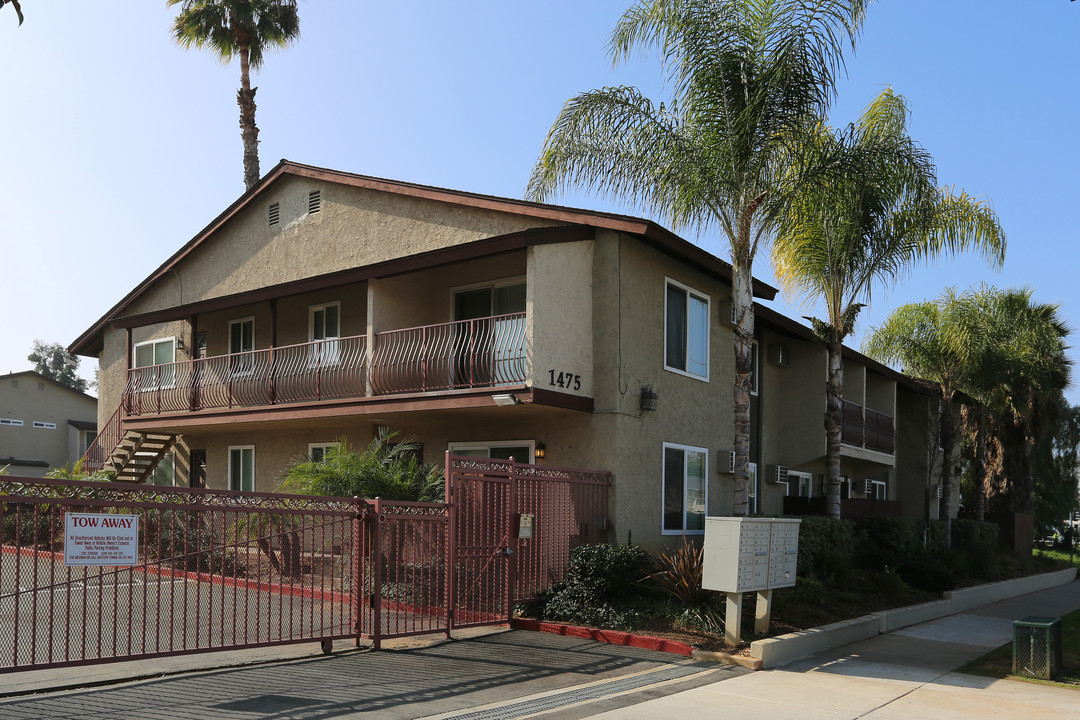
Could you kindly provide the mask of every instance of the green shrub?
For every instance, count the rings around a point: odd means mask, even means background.
[[[651,557],[639,545],[581,545],[572,550],[565,580],[543,593],[537,602],[530,604],[531,611],[542,619],[617,629],[630,629],[641,616],[633,607],[633,601],[639,592],[636,586],[651,570]]]
[[[924,521],[914,518],[877,515],[864,518],[860,530],[857,558],[859,566],[872,571],[878,571],[896,567],[911,558],[920,556],[923,552]]]
[[[999,529],[996,524],[967,519],[954,519],[952,523],[953,568],[962,575],[983,577],[990,573],[997,558],[999,550]]]
[[[797,575],[822,580],[845,577],[852,568],[852,559],[856,546],[856,534],[854,524],[849,520],[839,520],[823,516],[806,516],[801,519],[798,550]]]
[[[915,588],[936,593],[941,593],[953,589],[955,585],[953,573],[945,561],[935,556],[923,553],[921,556],[910,559],[901,564],[897,569],[897,573],[907,584]]]
[[[416,446],[409,437],[398,442],[396,434],[381,429],[364,450],[359,453],[343,439],[338,445],[327,449],[325,457],[317,461],[307,456],[298,457],[289,467],[279,485],[282,490],[303,494],[342,497],[381,498],[385,500],[442,502],[444,492],[444,472],[437,464],[420,462],[416,454]]]

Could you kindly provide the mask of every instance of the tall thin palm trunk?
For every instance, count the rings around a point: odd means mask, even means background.
[[[988,432],[987,412],[981,405],[975,409],[976,417],[975,440],[975,475],[976,495],[975,504],[976,520],[980,522],[985,520],[986,495],[987,489],[987,445],[986,440]]]
[[[944,528],[944,550],[951,551],[951,537],[952,517],[954,513],[954,498],[955,474],[953,470],[955,440],[956,436],[953,406],[953,393],[950,389],[943,393],[940,428],[940,438],[942,450],[942,464],[941,471],[943,502]]]
[[[249,46],[245,43],[240,43],[241,88],[237,94],[237,100],[240,110],[240,124],[243,147],[243,162],[245,189],[250,190],[258,181],[261,175],[258,154],[258,128],[255,121],[256,105],[254,100],[257,88],[251,88],[250,79]]]
[[[752,347],[754,332],[754,324],[752,280],[749,269],[736,266],[733,275],[732,297],[736,316],[735,341],[734,347],[736,370],[733,391],[734,417],[734,446],[735,458],[733,516],[745,516],[749,514],[749,481],[750,425],[751,421],[750,402],[752,387]]]
[[[840,473],[843,414],[843,379],[842,341],[834,339],[827,344],[827,353],[828,373],[826,391],[826,410],[824,418],[826,437],[826,461],[825,465],[826,485],[826,515],[837,519],[841,518]]]

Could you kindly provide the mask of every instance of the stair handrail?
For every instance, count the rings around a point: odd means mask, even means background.
[[[122,434],[122,415],[123,403],[121,403],[111,417],[99,431],[94,441],[87,449],[80,461],[85,472],[90,473],[98,472],[104,466],[106,461],[113,453],[120,443]]]

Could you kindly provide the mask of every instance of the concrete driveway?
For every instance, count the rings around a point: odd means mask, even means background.
[[[740,668],[691,662],[679,656],[526,631],[508,631],[430,646],[374,652],[362,651],[224,670],[193,673],[84,690],[51,693],[0,700],[0,719],[59,718],[107,718],[181,720],[213,718],[217,720],[359,718],[473,718],[491,720],[543,713],[550,717],[578,719],[748,673]]]

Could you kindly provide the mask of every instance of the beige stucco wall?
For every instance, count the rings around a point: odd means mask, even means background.
[[[894,415],[895,399],[895,381],[869,369],[866,373],[866,407],[890,416]]]
[[[23,426],[0,425],[0,467],[8,465],[8,458],[48,462],[49,468],[13,466],[8,470],[12,476],[41,477],[50,470],[76,461],[79,457],[79,433],[67,421],[95,422],[97,418],[97,404],[94,398],[56,385],[31,374],[17,377],[0,376],[0,417],[23,421]],[[34,421],[54,424],[56,428],[34,428]]]
[[[938,450],[937,415],[937,401],[933,398],[902,386],[897,389],[897,412],[895,420],[897,428],[896,468],[894,473],[896,498],[902,502],[905,515],[925,518],[927,487],[937,484],[940,471],[940,454]],[[930,502],[931,518],[937,518],[937,504]]]
[[[811,472],[815,478],[823,468],[822,458],[825,452],[824,410],[827,371],[826,352],[820,344],[796,338],[775,331],[761,323],[757,330],[760,353],[759,414],[754,423],[760,433],[760,452],[758,464],[761,481],[759,489],[759,511],[765,514],[782,514],[785,486],[770,481],[768,476],[778,464],[797,471]],[[775,360],[777,347],[783,345],[787,351],[788,366],[779,366]]]
[[[582,242],[532,246],[529,250],[529,266],[527,288],[527,320],[533,384],[537,387],[567,394],[591,397],[594,392],[593,329],[594,321],[593,306],[594,242]]]
[[[536,227],[553,226],[561,223],[471,208],[288,176],[270,187],[259,200],[236,215],[128,308],[125,314],[133,315],[320,275]],[[117,406],[125,381],[126,344],[123,330],[105,329],[104,349],[100,357],[102,413],[106,420]],[[307,193],[318,188],[322,194],[322,210],[316,214],[307,215]],[[267,220],[268,205],[277,202],[281,203],[281,224],[269,227]],[[156,326],[150,332],[167,331]]]
[[[680,543],[680,535],[662,535],[663,442],[703,448],[708,452],[708,514],[729,514],[732,504],[732,476],[726,473],[728,453],[733,446],[731,416],[734,371],[728,285],[708,277],[631,238],[601,232],[594,243],[594,371],[596,378],[596,416],[612,418],[613,436],[603,441],[613,446],[616,492],[610,512],[613,540],[625,543],[628,537],[651,548]],[[710,298],[709,378],[707,382],[664,369],[665,278],[671,278]],[[657,411],[640,410],[640,392],[644,385],[652,385],[659,396]]]

